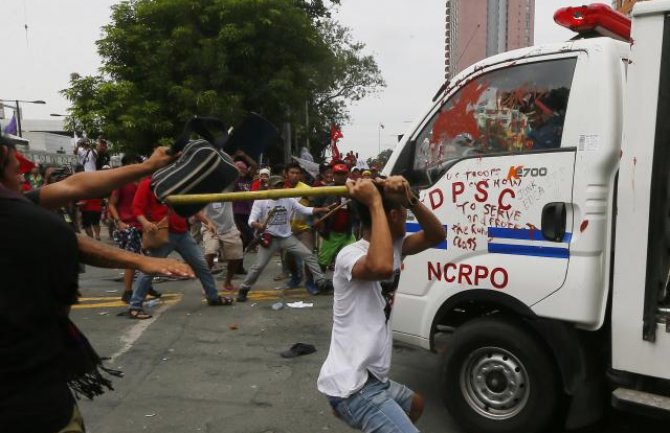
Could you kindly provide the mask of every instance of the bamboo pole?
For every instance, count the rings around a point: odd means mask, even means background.
[[[326,186],[324,187],[319,187],[300,189],[293,188],[262,190],[256,191],[245,191],[203,194],[195,194],[173,195],[166,197],[165,202],[171,205],[235,201],[245,201],[265,199],[275,199],[291,197],[315,197],[332,195],[341,196],[345,196],[349,194],[346,186]]]

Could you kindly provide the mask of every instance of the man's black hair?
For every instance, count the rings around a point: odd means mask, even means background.
[[[121,160],[122,167],[123,166],[124,166],[136,163],[140,163],[142,162],[141,158],[137,155],[130,153],[126,153],[128,154],[124,154]]]
[[[332,166],[328,163],[323,162],[325,163],[321,163],[319,167],[319,173],[322,174],[327,170],[331,169],[332,171]]]
[[[15,144],[3,135],[0,135],[0,170],[4,170],[9,160],[10,151],[15,149]]]
[[[287,163],[285,167],[284,166],[284,171],[287,175],[290,169],[297,169],[301,171],[302,171],[302,168],[298,162],[294,161]]]
[[[371,216],[369,209],[366,205],[362,203],[352,199],[352,208],[357,214],[364,228],[370,228],[372,223]],[[382,202],[383,208],[386,214],[393,209],[400,209],[403,207],[402,204],[394,200],[390,200],[390,199],[384,196],[381,185],[376,185],[382,196]]]

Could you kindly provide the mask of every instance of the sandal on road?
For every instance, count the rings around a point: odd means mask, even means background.
[[[221,306],[232,305],[234,301],[232,297],[226,296],[220,296],[214,299],[208,299],[206,303],[210,306]]]
[[[139,320],[144,320],[148,319],[152,317],[152,315],[145,312],[143,309],[139,308],[130,308],[128,312],[128,316],[130,319]]]
[[[231,285],[229,286],[223,286],[221,290],[221,291],[225,292],[230,293],[237,291],[237,289],[235,286]]]
[[[273,281],[281,281],[281,280],[289,278],[289,275],[285,273],[280,273],[282,274],[279,274],[274,277],[273,276]]]

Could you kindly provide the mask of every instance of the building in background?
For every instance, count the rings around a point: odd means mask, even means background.
[[[612,7],[626,15],[630,15],[630,13],[634,4],[639,1],[646,1],[644,0],[616,0],[612,2]]]
[[[445,78],[448,79],[477,61],[498,53],[510,50],[529,46],[533,44],[535,4],[535,0],[446,0],[445,65]]]
[[[73,154],[74,139],[72,135],[64,130],[64,123],[62,119],[22,119],[22,138],[11,136],[17,147],[27,158],[39,164],[68,165],[76,164],[77,158]],[[11,119],[0,119],[0,128],[4,128]]]

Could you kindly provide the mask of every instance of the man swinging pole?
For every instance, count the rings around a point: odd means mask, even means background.
[[[414,425],[423,411],[423,397],[406,387],[389,379],[392,348],[392,336],[390,320],[394,296],[400,279],[401,261],[404,256],[416,254],[441,243],[446,238],[446,231],[437,218],[411,194],[407,181],[402,176],[394,176],[376,184],[368,179],[349,181],[346,186],[363,225],[363,238],[343,248],[337,256],[333,278],[334,290],[333,327],[329,354],[321,369],[317,383],[319,391],[325,394],[336,415],[350,426],[365,432],[418,432]],[[411,210],[421,226],[421,231],[409,235],[405,233],[407,209]]]

